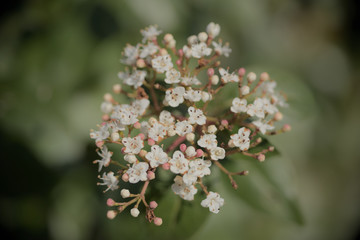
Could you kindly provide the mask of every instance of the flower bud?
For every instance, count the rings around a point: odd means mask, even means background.
[[[254,72],[250,72],[249,74],[248,72],[247,79],[249,83],[251,83],[255,81],[256,79],[256,74]]]
[[[123,199],[130,197],[130,191],[127,189],[122,189],[120,193],[122,198],[125,198]]]
[[[135,124],[134,122],[134,128],[136,129],[140,129],[141,127],[141,126],[140,122],[136,122]]]
[[[259,154],[257,157],[257,158],[259,161],[260,162],[266,161],[265,160],[265,155],[263,154]]]
[[[228,146],[232,148],[235,147],[233,140],[234,139],[230,139],[228,142]]]
[[[148,170],[147,175],[148,180],[151,180],[155,179],[155,173],[153,171],[149,171]]]
[[[156,118],[152,117],[148,120],[148,122],[151,126],[152,125],[156,124],[157,122]]]
[[[147,152],[146,150],[142,149],[139,154],[139,156],[144,158],[146,156]]]
[[[245,68],[240,68],[238,71],[238,73],[239,77],[243,77],[244,76],[246,72]]]
[[[108,121],[110,118],[108,114],[104,114],[102,117],[103,122],[104,121]]]
[[[186,150],[185,152],[187,157],[192,157],[196,155],[197,154],[196,150],[193,146],[189,146]]]
[[[145,135],[142,133],[138,134],[138,135],[142,141],[143,140],[145,139]]]
[[[268,150],[271,152],[273,152],[275,149],[275,147],[273,146],[269,146]]]
[[[256,140],[256,144],[257,142],[258,144],[262,142],[262,138],[260,137],[259,136]]]
[[[222,121],[221,119],[221,125],[225,126],[223,127],[228,127],[228,123],[229,124],[227,120],[223,119]]]
[[[154,140],[151,138],[148,139],[148,144],[151,146],[155,145],[155,140]]]
[[[169,137],[174,136],[176,135],[176,131],[172,129],[168,130],[168,135]]]
[[[198,35],[198,38],[200,42],[205,42],[208,38],[208,34],[204,32],[200,32]]]
[[[180,150],[183,152],[185,152],[187,147],[185,144],[181,144],[180,146]]]
[[[149,204],[149,205],[151,209],[155,209],[158,205],[156,201],[151,201]]]
[[[168,51],[166,49],[162,48],[159,50],[160,55],[163,56],[168,55]]]
[[[169,42],[174,39],[173,35],[169,33],[167,33],[166,35],[165,33],[164,40],[164,41],[168,43]]]
[[[219,79],[218,75],[213,75],[211,78],[211,82],[213,85],[217,85],[219,83]]]
[[[111,102],[105,101],[101,104],[100,108],[102,112],[107,114],[109,113],[113,110],[113,106]]]
[[[270,79],[268,78],[270,78],[268,73],[266,72],[262,72],[264,73],[261,73],[260,77],[260,81],[266,81]]]
[[[203,91],[201,94],[202,101],[205,102],[209,101],[211,99],[211,95],[208,93]]]
[[[180,66],[179,65],[181,66],[182,62],[181,59],[177,59],[179,60],[176,60],[176,65]]]
[[[207,71],[208,76],[211,77],[213,76],[215,72],[213,68],[209,68]]]
[[[195,134],[193,133],[190,133],[186,134],[186,140],[190,142],[193,142],[195,138]]]
[[[136,62],[136,66],[139,68],[143,68],[146,67],[146,64],[144,60],[142,59],[138,59]]]
[[[198,39],[196,35],[193,35],[189,36],[187,40],[189,45],[191,45],[197,43]]]
[[[275,121],[279,121],[283,119],[283,116],[281,112],[277,112],[276,114],[275,112],[274,119]]]
[[[168,43],[168,47],[171,48],[175,48],[176,44],[176,40],[172,39],[174,40],[172,40]]]
[[[216,133],[217,129],[215,125],[209,125],[207,130],[208,132],[208,133],[212,134]]]
[[[130,163],[131,164],[135,163],[137,160],[136,156],[133,154],[127,154],[124,156],[124,160]]]
[[[206,30],[209,35],[211,38],[215,38],[220,32],[220,25],[218,24],[216,24],[212,22],[208,24]]]
[[[112,141],[118,141],[120,138],[120,136],[118,132],[115,132],[111,134],[111,137]]]
[[[285,124],[282,129],[284,132],[287,132],[291,130],[291,126],[289,124]]]
[[[117,94],[121,93],[122,88],[121,85],[122,84],[117,84],[113,85],[113,92]]]
[[[111,220],[115,218],[117,214],[118,213],[114,210],[109,210],[107,213],[107,218]]]
[[[249,94],[250,90],[249,86],[246,85],[242,87],[241,87],[240,91],[241,89],[241,94],[244,95],[245,95]]]
[[[108,198],[107,201],[107,206],[111,207],[114,206],[115,202],[112,198]]]
[[[157,227],[158,226],[162,225],[163,220],[161,219],[163,218],[155,217],[154,219],[154,223]]]
[[[125,182],[128,182],[129,180],[129,175],[126,173],[125,172],[122,176],[122,180]]]
[[[164,163],[163,165],[162,163],[162,168],[165,170],[169,170],[170,168],[170,164],[168,163]]]
[[[110,93],[106,93],[104,96],[104,100],[108,102],[112,102],[113,100],[113,98],[111,94]]]
[[[197,152],[196,157],[202,157],[204,153],[201,149],[197,149],[196,152],[196,154]]]
[[[131,215],[134,217],[138,217],[138,216],[140,213],[140,211],[136,208],[132,208],[130,211]]]

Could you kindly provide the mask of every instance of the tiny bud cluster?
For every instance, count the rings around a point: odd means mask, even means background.
[[[188,37],[186,45],[178,47],[173,35],[168,33],[159,38],[162,31],[156,26],[150,26],[140,31],[143,38],[141,42],[133,46],[129,44],[125,47],[121,61],[126,67],[124,71],[118,73],[121,82],[114,85],[112,89],[113,93],[106,93],[100,107],[103,113],[102,121],[97,130],[90,130],[90,136],[95,142],[100,159],[93,161],[98,167],[99,172],[103,171],[98,184],[105,187],[104,192],[120,190],[120,196],[124,201],[118,202],[110,198],[106,202],[108,206],[115,209],[107,211],[107,218],[112,219],[129,207],[131,216],[136,217],[140,215],[139,205],[144,204],[147,220],[158,226],[162,225],[163,219],[154,215],[159,203],[152,201],[148,202],[146,192],[151,184],[157,184],[153,180],[161,176],[158,171],[166,171],[173,174],[171,190],[183,200],[192,201],[200,189],[207,195],[200,205],[217,214],[225,201],[217,192],[209,191],[203,180],[211,175],[213,165],[228,175],[233,188],[238,188],[233,176],[237,175],[247,176],[249,171],[231,172],[222,165],[221,161],[228,161],[227,156],[234,154],[241,154],[262,162],[266,160],[266,153],[274,151],[273,145],[262,149],[260,144],[265,136],[291,131],[290,125],[286,124],[276,130],[275,124],[284,118],[279,108],[287,106],[286,97],[275,91],[276,83],[267,73],[261,73],[258,78],[255,72],[248,72],[242,67],[235,71],[222,67],[218,57],[228,57],[231,51],[228,43],[216,38],[220,33],[220,25],[210,22],[204,32]],[[226,106],[221,102],[217,102],[217,97],[228,84],[237,89],[237,95],[233,98],[230,106]],[[142,185],[140,193],[132,193],[127,189],[121,187],[122,182]],[[209,106],[217,106],[222,112],[215,116],[209,114]],[[119,95],[124,95],[128,102],[118,102]],[[206,72],[205,79],[200,78],[202,70]],[[190,61],[198,63],[193,68]]]

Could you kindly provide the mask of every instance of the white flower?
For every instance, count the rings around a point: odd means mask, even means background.
[[[201,91],[199,90],[194,90],[190,88],[190,89],[185,92],[184,97],[186,99],[193,102],[197,102],[201,100],[202,96]]]
[[[181,83],[186,86],[197,85],[201,85],[201,83],[197,78],[196,76],[192,76],[192,77],[188,75],[189,76],[182,77],[182,79]]]
[[[173,63],[172,63],[170,55],[166,55],[164,56],[159,56],[153,59],[152,58],[151,64],[152,62],[152,66],[157,72],[161,73],[165,73],[163,72],[168,71],[172,68],[173,68]]]
[[[146,181],[147,179],[147,171],[149,167],[148,163],[143,162],[139,162],[139,163],[132,164],[134,165],[128,169],[126,173],[129,175],[129,182],[132,183],[136,183],[140,181]]]
[[[201,125],[202,125],[206,123],[206,118],[201,109],[196,109],[193,107],[189,107],[188,110],[189,115],[190,115],[189,119],[189,123],[192,124],[198,123],[196,124]]]
[[[192,53],[191,48],[190,48],[186,45],[183,46],[183,51],[186,58],[188,58],[188,59],[192,57]]]
[[[179,106],[179,104],[183,103],[184,99],[184,95],[185,91],[184,87],[177,87],[173,89],[171,89],[166,91],[165,100],[171,107],[175,107]]]
[[[223,148],[219,147],[214,147],[216,148],[212,148],[210,151],[211,155],[211,159],[214,160],[224,159],[225,157],[225,150]]]
[[[237,134],[234,134],[230,136],[233,141],[233,142],[235,146],[240,148],[240,150],[245,151],[243,150],[248,150],[250,145],[250,141],[249,137],[251,132],[250,130],[244,127],[243,127],[239,129]]]
[[[112,112],[113,108],[113,106],[111,102],[105,101],[101,104],[101,108],[100,106],[102,112],[107,114],[111,112]]]
[[[132,164],[138,161],[137,160],[137,159],[135,155],[133,154],[127,154],[124,156],[124,160]]]
[[[212,44],[214,47],[215,52],[220,55],[224,55],[225,57],[229,57],[229,55],[232,51],[233,50],[229,48],[229,44],[227,42],[223,47],[221,42],[217,43],[216,42],[212,42]]]
[[[241,99],[236,97],[236,98],[233,99],[231,109],[232,112],[237,113],[246,112],[247,110],[247,100],[245,99]]]
[[[158,166],[167,162],[168,162],[168,157],[167,153],[165,153],[161,147],[157,145],[153,145],[151,148],[151,152],[148,152],[145,157],[150,162],[150,166],[153,168],[158,167]]]
[[[124,49],[123,55],[124,57],[125,58],[121,59],[121,62],[127,65],[132,65],[136,63],[137,58],[139,55],[139,45],[133,46],[129,44],[127,44],[127,45]]]
[[[207,25],[206,30],[206,31],[211,38],[214,38],[219,35],[220,31],[220,29],[221,29],[219,24],[215,24],[214,22],[211,22]]]
[[[217,145],[216,135],[214,134],[205,134],[201,136],[201,137],[197,142],[198,145],[205,148],[209,149],[209,150],[216,147]]]
[[[266,123],[262,122],[261,120],[257,120],[257,121],[252,122],[259,130],[262,134],[264,134],[269,130],[273,130],[275,127]]]
[[[266,98],[262,98],[263,106],[264,111],[268,112],[270,114],[276,114],[274,113],[278,112],[278,110],[274,105],[270,103],[270,100]]]
[[[188,146],[185,152],[186,156],[190,158],[195,156],[197,154],[196,150],[193,146],[189,146],[189,148]]]
[[[198,171],[194,168],[190,168],[183,176],[183,181],[186,185],[190,185],[194,184],[197,180],[198,176]]]
[[[184,183],[188,185],[194,184],[197,181],[198,177],[203,177],[206,175],[210,175],[211,171],[210,172],[211,161],[207,160],[200,159],[196,159],[192,161],[190,161],[189,166],[190,167],[186,174],[184,174],[183,179]]]
[[[169,160],[170,165],[170,169],[173,173],[178,174],[184,174],[189,168],[189,160],[186,159],[184,155],[181,151],[175,151],[173,155],[172,159]]]
[[[162,31],[157,29],[157,26],[155,25],[150,25],[150,26],[145,28],[145,29],[140,30],[141,34],[143,35],[143,39],[142,41],[143,43],[147,41],[145,40],[152,40],[156,39],[158,35],[162,33]]]
[[[134,217],[138,217],[139,213],[140,215],[140,210],[139,212],[138,208],[132,208],[130,211],[131,215]]]
[[[119,181],[118,181],[117,177],[115,177],[113,172],[108,172],[110,173],[103,173],[101,180],[103,180],[103,183],[98,183],[98,185],[106,185],[108,188],[103,192],[105,192],[109,190],[115,191],[114,190],[118,189],[118,185],[117,185]]]
[[[283,95],[277,94],[275,96],[275,94],[271,96],[271,99],[274,105],[277,105],[281,107],[288,107],[288,103],[286,103],[286,99]]]
[[[251,116],[257,116],[259,118],[264,118],[265,116],[264,106],[263,101],[261,98],[256,98],[254,102],[253,103],[248,105],[247,114],[249,114]]]
[[[102,150],[101,148],[101,153],[97,151],[98,155],[103,159],[99,160],[95,160],[94,163],[99,163],[99,166],[98,171],[100,172],[103,166],[105,167],[109,166],[111,160],[112,152],[108,151],[108,147],[107,149],[106,145],[103,145]]]
[[[151,42],[149,42],[146,46],[145,44],[141,50],[140,57],[141,58],[145,58],[154,54],[159,50],[159,47],[153,43]]]
[[[138,136],[133,138],[129,137],[125,138],[122,139],[122,143],[124,144],[125,148],[124,153],[138,154],[144,146],[143,140],[141,140],[140,136]]]
[[[226,83],[231,82],[239,82],[239,78],[238,75],[234,72],[230,74],[228,71],[223,68],[219,68],[219,72],[223,81]]]
[[[166,127],[164,126],[160,123],[156,121],[155,123],[151,125],[148,131],[148,135],[150,139],[151,138],[156,141],[157,141],[161,140],[158,138],[163,138],[165,137],[167,132],[166,131]]]
[[[260,89],[263,89],[261,90],[269,94],[273,94],[275,93],[274,89],[276,88],[277,83],[274,81],[266,81],[264,82],[260,85]]]
[[[175,129],[176,133],[180,136],[185,136],[187,134],[192,132],[193,131],[193,127],[192,126],[188,121],[184,120],[185,121],[180,121],[175,124]]]
[[[107,139],[110,135],[109,131],[108,130],[108,126],[107,124],[103,124],[102,126],[101,124],[99,131],[94,131],[90,132],[90,136],[93,140],[94,138],[96,142],[99,142]]]
[[[118,119],[122,125],[129,125],[133,124],[139,120],[137,118],[138,114],[136,114],[133,108],[132,108],[128,105],[122,104],[124,105],[118,105],[114,107],[114,110],[111,116],[112,119]]]
[[[172,84],[181,82],[180,81],[180,79],[181,75],[180,72],[173,68],[170,69],[170,70],[166,72],[166,77],[164,81],[168,84]]]
[[[217,193],[210,191],[206,198],[201,202],[201,206],[206,207],[208,207],[210,211],[214,213],[218,213],[219,212],[219,208],[223,206],[224,204],[224,199],[220,197],[221,196]]]
[[[117,133],[119,131],[123,131],[125,130],[125,126],[121,123],[121,121],[117,119],[114,119],[109,122],[108,123],[109,128],[111,129],[112,133]]]
[[[122,72],[118,73],[118,77],[123,80],[123,83],[128,85],[130,86],[134,86],[134,88],[137,88],[141,86],[145,80],[146,75],[146,71],[139,70],[135,70],[132,74],[130,74]]]
[[[136,99],[136,100],[132,102],[131,106],[136,114],[140,116],[141,115],[145,114],[146,110],[150,104],[150,101],[148,99],[144,98],[140,99]]]
[[[180,176],[176,176],[174,180],[175,183],[171,186],[172,189],[174,193],[178,195],[185,200],[192,201],[190,200],[194,200],[194,196],[197,192],[197,190],[195,186],[193,185],[189,185],[189,186],[184,183],[182,177]]]
[[[206,43],[202,42],[201,42],[197,44],[193,44],[191,47],[192,56],[195,58],[200,58],[204,56],[209,56],[211,54],[212,50],[212,49],[208,47]]]
[[[164,110],[160,113],[159,117],[159,121],[166,126],[168,126],[173,125],[175,120],[174,118],[171,114],[171,113],[165,110]]]

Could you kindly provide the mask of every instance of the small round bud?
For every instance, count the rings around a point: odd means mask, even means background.
[[[113,92],[117,94],[121,93],[122,88],[121,85],[122,84],[117,84],[113,85]]]
[[[196,152],[196,154],[197,152],[196,157],[202,157],[204,153],[201,149],[197,149]]]
[[[166,35],[165,33],[164,40],[165,42],[169,42],[174,39],[173,35],[169,33],[167,33]]]
[[[234,139],[230,139],[228,143],[228,146],[232,148],[235,147],[233,140]]]
[[[132,164],[136,162],[137,160],[136,156],[133,154],[127,154],[124,156],[124,160]]]
[[[115,132],[111,134],[111,137],[112,141],[118,141],[120,138],[120,136],[118,132]]]
[[[207,133],[214,134],[217,130],[217,129],[215,125],[209,125],[207,131],[209,132]]]
[[[139,154],[141,158],[142,157],[145,157],[147,153],[147,151],[143,149],[142,149]]]
[[[136,208],[132,208],[130,211],[131,215],[134,217],[138,217],[138,216],[140,213],[140,211]]]
[[[185,152],[187,147],[185,144],[181,144],[180,146],[180,150],[183,152]]]
[[[168,51],[166,49],[162,48],[161,47],[160,51],[159,51],[161,56],[163,56],[168,55]]]
[[[148,141],[148,145],[152,146],[155,145],[155,140],[154,140],[151,138],[149,138]]]
[[[127,148],[124,147],[121,149],[121,153],[124,154],[125,154],[125,149]]]
[[[117,214],[118,213],[114,210],[109,210],[107,213],[107,218],[111,220],[115,218]]]
[[[186,150],[185,152],[187,157],[192,157],[196,155],[197,154],[196,150],[193,146],[189,146]]]
[[[127,189],[122,189],[120,193],[122,198],[125,198],[123,199],[130,197],[130,191]]]
[[[169,170],[170,168],[170,164],[168,163],[164,163],[163,165],[162,163],[162,168],[165,170]]]
[[[284,132],[287,132],[291,130],[291,126],[289,124],[285,124],[282,129]]]
[[[134,122],[134,128],[136,129],[140,129],[141,127],[141,126],[140,122],[136,122],[135,124]]]
[[[163,221],[162,218],[156,217],[154,219],[154,223],[157,227],[158,226],[162,225]]]
[[[107,206],[111,207],[114,206],[115,202],[112,198],[108,198],[107,201]]]
[[[158,205],[156,201],[151,201],[149,204],[149,205],[151,209],[155,209]]]
[[[128,182],[129,180],[129,175],[126,173],[125,172],[122,176],[122,180],[125,182]]]
[[[256,143],[261,143],[262,142],[262,138],[260,137],[256,139]]]
[[[145,135],[142,133],[138,134],[138,135],[142,141],[143,140],[145,139]]]
[[[256,79],[256,74],[254,72],[250,72],[249,74],[248,72],[247,79],[249,83],[251,83],[255,81]]]
[[[240,68],[238,71],[238,73],[239,77],[243,77],[244,76],[246,72],[245,68]]]
[[[102,112],[107,114],[111,112],[112,112],[113,108],[113,106],[111,102],[105,101],[101,104],[100,108]]]
[[[189,45],[191,45],[197,43],[198,39],[196,35],[193,35],[189,36],[187,40]]]
[[[228,127],[228,123],[229,124],[227,120],[223,119],[225,120],[221,120],[221,125],[225,126],[223,127]]]
[[[102,116],[102,120],[105,121],[111,120],[110,119],[110,118],[108,114],[105,114]]]
[[[176,135],[176,131],[172,129],[169,129],[171,130],[167,130],[169,131],[167,132],[169,137],[174,136]]]
[[[246,85],[242,87],[241,87],[240,91],[241,89],[241,94],[244,95],[245,95],[249,94],[250,90],[249,86]]]
[[[136,62],[136,66],[139,68],[143,68],[146,67],[146,64],[144,60],[142,59],[138,59]]]
[[[176,60],[176,65],[181,65],[182,63],[181,59],[177,59],[179,60]]]
[[[218,75],[213,75],[211,78],[211,82],[213,85],[217,85],[219,83],[219,79]]]
[[[149,171],[148,170],[147,175],[148,180],[151,180],[155,179],[155,173],[153,171]]]
[[[104,100],[108,102],[112,102],[113,100],[113,98],[111,94],[110,93],[106,93],[105,95],[104,93]]]
[[[151,117],[148,121],[149,124],[152,125],[156,124],[157,122],[157,120],[153,117]]]
[[[257,157],[258,161],[262,162],[265,161],[265,155],[263,154],[259,154]]]
[[[176,44],[176,40],[172,39],[174,40],[172,40],[168,43],[168,47],[171,48],[175,48]]]
[[[270,78],[268,73],[266,72],[262,72],[264,73],[261,73],[260,77],[260,81],[266,81],[270,79],[268,78]]]
[[[104,141],[97,141],[96,144],[97,147],[100,148],[104,145]]]
[[[275,149],[275,147],[273,146],[271,146],[267,149],[271,152],[273,152]]]
[[[178,53],[181,58],[184,54],[184,53],[183,49],[179,49],[178,52]]]
[[[211,77],[213,76],[215,72],[214,69],[215,68],[209,68],[207,71],[208,76]]]
[[[195,134],[193,133],[190,133],[186,134],[186,140],[190,142],[193,142],[195,138]]]
[[[204,42],[208,39],[208,37],[207,33],[203,32],[200,32],[198,35],[198,37],[199,41]]]
[[[211,99],[211,95],[208,93],[203,91],[201,94],[202,101],[205,102],[209,101]]]
[[[279,121],[283,119],[283,114],[281,112],[277,112],[276,114],[275,112],[274,119],[275,121]]]

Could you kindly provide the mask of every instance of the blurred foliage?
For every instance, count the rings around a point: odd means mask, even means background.
[[[360,36],[359,1],[323,0],[319,1],[303,0],[244,0],[193,0],[178,1],[156,0],[116,0],[90,1],[82,0],[24,1],[16,0],[1,8],[0,39],[0,136],[3,170],[1,176],[0,219],[1,231],[12,236],[11,239],[170,239],[292,239],[359,239],[360,199],[359,179],[360,155],[358,139],[360,132],[359,88]],[[169,191],[152,189],[152,194],[164,193],[157,213],[166,220],[160,229],[141,220],[132,218],[126,211],[113,221],[106,220],[105,196],[96,185],[96,167],[91,164],[96,155],[88,133],[100,120],[99,106],[103,96],[117,80],[116,73],[123,68],[118,61],[126,42],[135,43],[141,40],[139,30],[150,24],[157,24],[166,32],[172,32],[180,45],[186,42],[186,36],[203,31],[209,21],[218,22],[222,28],[222,38],[230,42],[233,52],[223,63],[234,69],[240,67],[259,73],[266,70],[288,96],[290,108],[284,110],[284,121],[292,124],[293,130],[289,133],[268,138],[281,154],[273,156],[262,164],[249,159],[233,157],[236,161],[225,163],[237,170],[250,170],[250,176],[236,178],[240,189],[233,191],[226,176],[218,172],[208,181],[224,197],[226,204],[217,216],[199,206],[201,195],[192,203],[184,202]],[[223,90],[220,96],[222,102],[231,103],[232,88]]]

